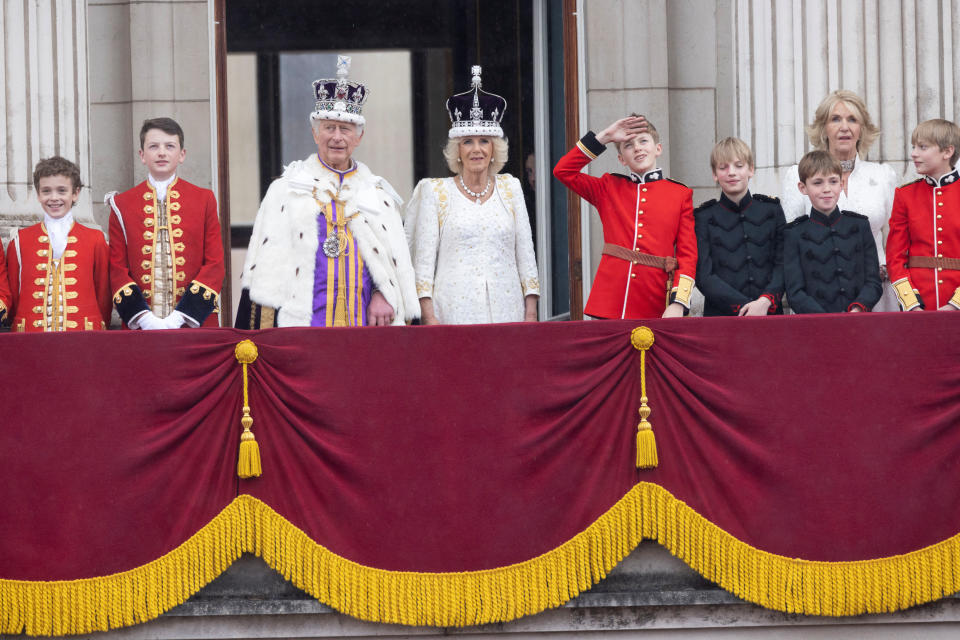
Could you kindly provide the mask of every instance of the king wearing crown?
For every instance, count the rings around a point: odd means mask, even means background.
[[[310,117],[317,153],[288,165],[282,176],[271,184],[257,214],[241,278],[243,288],[235,326],[254,329],[276,326],[350,326],[404,324],[420,315],[412,267],[399,211],[401,200],[389,183],[352,157],[363,136],[365,121],[361,111],[368,94],[363,84],[348,79],[350,57],[338,56],[337,77],[313,82],[316,106]]]

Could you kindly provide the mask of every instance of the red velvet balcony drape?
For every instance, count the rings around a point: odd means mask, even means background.
[[[706,576],[744,597],[777,609],[834,615],[907,606],[960,589],[960,348],[952,339],[959,316],[932,313],[649,321],[656,341],[647,358],[647,389],[660,466],[637,471],[634,450],[640,391],[639,354],[630,344],[631,322],[366,329],[215,330],[0,336],[0,483],[5,493],[0,525],[0,629],[7,632],[72,633],[140,622],[187,598],[243,551],[255,552],[312,594],[361,618],[424,624],[467,624],[514,617],[559,604],[601,578],[642,537],[655,538]],[[244,481],[235,476],[243,386],[233,347],[242,339],[254,340],[260,356],[249,368],[249,397],[264,475]],[[95,604],[127,601],[129,613],[100,614]],[[43,623],[38,601],[59,611],[58,623]],[[895,576],[904,563],[916,563],[916,575]]]

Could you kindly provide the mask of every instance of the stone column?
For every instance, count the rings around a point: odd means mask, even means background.
[[[202,187],[213,188],[213,166],[215,131],[210,81],[210,0],[153,0],[149,3],[126,0],[88,0],[90,31],[90,83],[91,137],[93,141],[91,178],[94,216],[106,229],[109,212],[101,200],[106,191],[124,191],[146,178],[146,171],[138,157],[140,125],[144,119],[162,116],[174,117],[184,129],[187,157],[178,174],[187,180]]]
[[[882,134],[867,156],[872,160],[888,162],[907,179],[913,175],[908,156],[911,130],[920,121],[931,118],[955,119],[960,75],[960,51],[953,46],[960,34],[956,18],[960,9],[960,0],[867,0],[863,2],[836,2],[832,0],[808,0],[802,4],[790,0],[733,0],[730,25],[734,33],[732,66],[736,90],[732,98],[733,120],[729,135],[738,135],[754,148],[757,163],[756,190],[778,195],[780,173],[811,148],[804,131],[821,99],[835,89],[850,89],[863,97]]]
[[[0,235],[6,243],[12,230],[34,224],[42,218],[42,211],[35,196],[32,180],[33,166],[42,158],[59,155],[79,164],[84,184],[90,181],[89,127],[87,101],[87,29],[86,0],[49,0],[44,2],[6,1],[0,4],[0,123],[5,138],[0,148]],[[85,186],[75,210],[76,220],[92,225],[90,188]]]

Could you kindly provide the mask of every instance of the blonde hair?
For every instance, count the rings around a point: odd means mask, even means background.
[[[488,171],[491,176],[496,175],[505,165],[508,159],[509,146],[507,138],[489,136],[489,138],[492,142],[492,156]],[[462,167],[460,160],[459,149],[459,145],[463,138],[449,138],[443,151],[444,158],[451,173],[457,175],[461,173]],[[477,137],[488,137],[486,136],[474,136]]]
[[[798,165],[799,180],[804,183],[818,174],[826,176],[837,175],[838,177],[842,176],[842,168],[839,161],[836,159],[825,150],[817,150],[806,153],[801,159]]]
[[[942,151],[953,145],[954,152],[950,160],[950,167],[955,166],[960,155],[960,128],[953,122],[942,119],[932,119],[919,123],[911,135],[911,144],[915,145],[920,141],[937,145]]]
[[[660,144],[660,136],[658,131],[654,125],[647,119],[646,121],[648,129],[647,133],[651,136],[655,144]],[[646,117],[634,112],[628,114],[632,117],[644,117],[646,120]],[[621,146],[624,142],[617,142],[616,146],[618,153],[621,151]]]
[[[716,144],[711,152],[710,159],[711,169],[715,174],[719,165],[725,163],[730,163],[731,161],[740,160],[747,164],[751,169],[755,168],[754,160],[752,152],[750,148],[743,140],[733,137],[727,137]]]
[[[865,155],[880,133],[880,129],[874,124],[863,100],[854,92],[846,90],[836,90],[827,95],[816,109],[813,122],[805,129],[811,144],[818,150],[828,150],[828,140],[826,134],[826,128],[830,117],[837,104],[842,103],[850,109],[860,125],[860,136],[856,143],[858,153]]]

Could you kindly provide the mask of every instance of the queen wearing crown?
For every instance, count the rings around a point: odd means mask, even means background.
[[[481,90],[480,66],[473,66],[472,90],[450,97],[447,103],[451,126],[444,154],[453,177],[424,179],[419,182],[406,209],[404,224],[413,262],[422,324],[467,324],[536,321],[539,280],[528,216],[519,180],[508,174],[498,174],[507,161],[508,145],[500,125],[507,104],[503,97]]]

